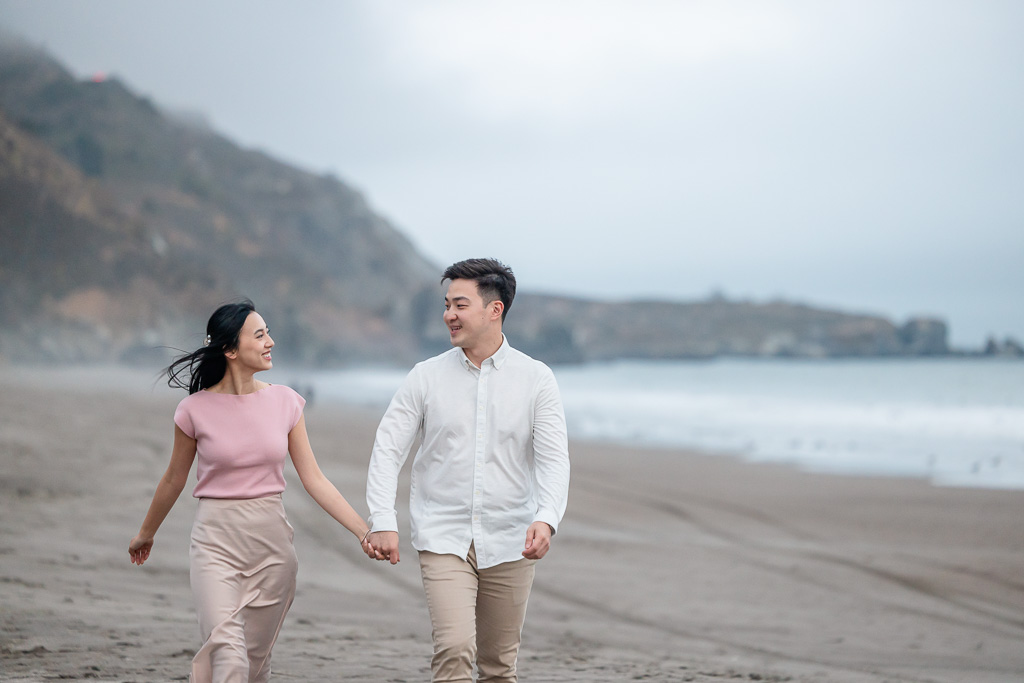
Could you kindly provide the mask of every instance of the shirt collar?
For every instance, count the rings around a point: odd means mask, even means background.
[[[498,350],[492,355],[490,359],[496,369],[500,369],[506,360],[510,350],[510,347],[503,333],[503,338],[502,343]]]
[[[488,358],[484,360],[484,364],[490,361],[496,370],[500,370],[507,358],[510,351],[510,346],[504,334],[502,336],[502,343],[497,351]],[[461,363],[467,368],[475,367],[466,355],[464,350],[460,347],[456,347]]]

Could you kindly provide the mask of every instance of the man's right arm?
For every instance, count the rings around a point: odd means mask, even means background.
[[[415,367],[393,398],[378,427],[368,469],[366,496],[372,531],[369,537],[369,542],[376,559],[388,560],[393,564],[399,562],[397,515],[395,507],[399,473],[420,430],[423,418],[423,395],[419,373]]]

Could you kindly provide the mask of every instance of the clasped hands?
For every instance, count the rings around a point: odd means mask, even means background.
[[[372,559],[384,561],[389,561],[393,565],[399,563],[399,536],[397,532],[393,531],[370,532],[362,543],[363,551]]]
[[[362,548],[369,558],[381,561],[388,561],[393,565],[398,563],[400,559],[399,546],[399,534],[394,531],[370,532],[362,541]],[[522,554],[525,558],[538,560],[544,557],[550,548],[552,529],[546,522],[534,522],[527,530],[525,545]]]

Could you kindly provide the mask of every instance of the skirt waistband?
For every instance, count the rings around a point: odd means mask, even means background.
[[[275,494],[267,497],[243,499],[199,498],[195,516],[195,523],[222,526],[260,526],[268,524],[278,524],[286,518],[281,494]]]

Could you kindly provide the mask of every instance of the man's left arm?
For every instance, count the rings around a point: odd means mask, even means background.
[[[567,431],[563,407],[555,378],[549,369],[545,368],[546,372],[538,385],[534,410],[533,440],[534,454],[534,482],[538,505],[534,520],[528,530],[523,556],[531,559],[541,559],[550,548],[550,540],[557,530],[567,505],[570,470]]]

